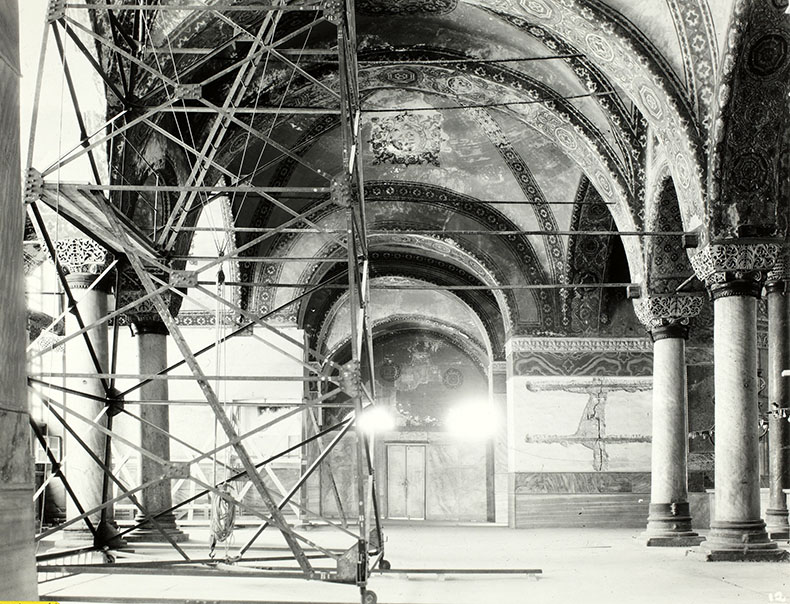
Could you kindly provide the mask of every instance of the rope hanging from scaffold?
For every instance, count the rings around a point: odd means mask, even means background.
[[[209,557],[214,558],[216,545],[225,542],[226,557],[229,544],[228,540],[233,534],[236,510],[236,503],[231,485],[225,481],[212,496],[211,505],[210,538],[210,546]],[[220,375],[224,358],[222,342],[222,323],[220,303],[218,299],[215,319],[216,325],[215,341],[216,359],[216,374]],[[217,276],[217,293],[220,298],[223,292],[225,277],[221,264]],[[213,458],[213,470],[214,484],[217,484],[217,455],[215,451]],[[229,452],[226,447],[226,458],[223,468],[224,480],[228,480],[227,471],[229,461]],[[214,447],[217,448],[217,423],[215,418],[214,435]],[[216,392],[220,393],[220,384],[218,383]],[[218,251],[220,256],[224,253],[224,249]],[[223,413],[225,405],[223,396]]]
[[[219,492],[213,494],[212,498],[210,532],[210,548],[209,557],[213,558],[215,554],[215,550],[217,543],[225,542],[233,534],[236,511],[236,504],[231,485],[226,484],[219,488]]]

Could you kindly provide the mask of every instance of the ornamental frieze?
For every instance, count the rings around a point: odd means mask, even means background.
[[[651,376],[653,371],[652,346],[646,338],[617,338],[603,339],[581,338],[513,338],[508,343],[508,350],[512,364],[514,376],[550,376],[561,377],[604,376],[622,377]]]
[[[710,108],[713,98],[714,84],[719,58],[715,27],[711,10],[707,0],[668,0],[667,5],[670,11],[677,30],[686,81],[690,98],[695,99],[697,118],[706,129],[710,123]]]
[[[534,353],[519,352],[512,355],[513,369],[513,375],[518,376],[632,376],[651,376],[653,372],[653,357],[652,352],[609,352],[605,353],[595,352],[556,353],[544,352]]]
[[[452,12],[457,6],[459,0],[358,0],[354,3],[357,13],[374,16],[399,15],[414,15],[419,14],[442,15]]]
[[[653,384],[652,376],[636,377],[608,376],[573,376],[564,378],[537,376],[534,380],[530,380],[523,385],[530,392],[560,391],[572,393],[599,393],[611,391],[642,392],[652,390]]]

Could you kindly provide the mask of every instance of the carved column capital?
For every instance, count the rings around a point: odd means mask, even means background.
[[[136,302],[134,307],[122,314],[122,321],[132,326],[135,335],[150,334],[156,334],[167,335],[169,332],[154,304],[152,297],[137,303],[136,301],[147,294],[142,285],[138,276],[132,268],[126,267],[121,273],[117,295],[117,307],[121,308],[127,305]],[[173,295],[170,291],[161,294],[163,300],[172,311]],[[153,271],[150,273],[163,280],[167,280],[164,272]]]
[[[701,312],[703,299],[700,295],[653,295],[640,298],[634,301],[635,312],[638,319],[650,332],[654,340],[666,337],[687,337],[689,320]]]
[[[58,260],[68,279],[70,287],[79,288],[87,288],[93,280],[105,270],[114,259],[114,255],[94,240],[86,238],[65,238],[55,242],[55,248]],[[103,289],[109,289],[109,284],[105,283]]]
[[[762,286],[769,272],[776,264],[782,252],[782,245],[778,243],[749,243],[747,244],[709,244],[691,258],[691,263],[698,278],[704,282],[708,289],[712,299],[729,296],[747,296],[760,297]]]
[[[787,284],[790,279],[790,265],[786,252],[778,257],[776,262],[772,268],[767,274],[765,287],[767,293],[785,293],[787,290]]]

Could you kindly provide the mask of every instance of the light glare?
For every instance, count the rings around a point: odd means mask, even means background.
[[[448,431],[455,436],[467,440],[485,440],[494,436],[496,432],[498,422],[493,405],[482,402],[464,402],[453,406],[449,411],[446,418],[446,426]]]
[[[389,408],[382,406],[371,405],[362,411],[358,419],[358,425],[361,430],[370,434],[390,431],[395,428],[395,420]]]

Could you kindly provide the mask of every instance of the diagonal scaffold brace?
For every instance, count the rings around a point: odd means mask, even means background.
[[[272,524],[279,529],[306,578],[314,578],[315,574],[305,552],[292,533],[284,517],[264,483],[243,443],[238,439],[238,435],[232,423],[225,413],[223,407],[191,350],[161,294],[153,295],[152,302],[197,381],[200,388],[219,423],[228,438],[235,441],[233,447],[256,490],[259,494],[272,519]],[[158,289],[131,244],[122,226],[106,200],[97,197],[105,217],[114,228],[129,262],[137,274],[145,290],[150,294]]]

